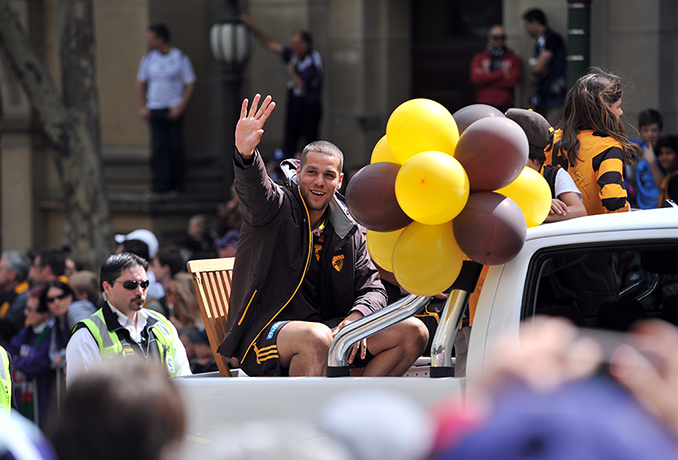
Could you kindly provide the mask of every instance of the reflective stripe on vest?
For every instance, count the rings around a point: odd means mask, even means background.
[[[0,412],[5,413],[11,413],[11,408],[12,394],[11,396],[12,383],[10,371],[10,361],[7,352],[0,346],[0,385],[2,385],[2,391],[0,395]]]
[[[102,309],[99,309],[88,318],[80,321],[90,331],[98,345],[103,359],[112,358],[121,354],[125,356],[123,352],[123,346],[117,334],[113,331],[108,331]],[[170,376],[174,376],[175,369],[172,356],[173,346],[173,342],[171,328],[168,320],[161,315],[151,310],[147,310],[148,320],[152,318],[157,321],[149,328],[155,338],[156,344],[158,348],[159,355],[163,364],[168,370]]]

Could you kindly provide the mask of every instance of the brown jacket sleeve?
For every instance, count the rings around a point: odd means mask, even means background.
[[[283,200],[283,192],[280,185],[274,183],[267,173],[264,162],[258,150],[256,150],[250,162],[245,161],[241,154],[236,151],[234,157],[235,189],[241,204],[240,208],[243,220],[253,227],[260,227],[272,221],[280,210]]]
[[[362,231],[358,230],[354,236],[355,240],[356,248],[355,287],[356,293],[351,311],[359,311],[365,316],[375,312],[383,308],[387,305],[387,296],[386,291],[382,283],[377,269],[370,257],[367,249],[365,237]]]

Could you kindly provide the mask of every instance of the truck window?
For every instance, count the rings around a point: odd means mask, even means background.
[[[538,314],[565,317],[578,326],[624,331],[629,329],[636,320],[653,317],[663,319],[678,324],[678,245],[674,242],[646,242],[627,245],[588,247],[568,247],[552,249],[535,254],[528,270],[522,313],[522,319]]]

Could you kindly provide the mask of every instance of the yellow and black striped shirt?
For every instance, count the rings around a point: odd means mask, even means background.
[[[628,211],[630,206],[627,200],[627,193],[623,186],[623,154],[621,144],[612,137],[590,130],[583,130],[578,135],[579,145],[578,160],[575,165],[570,165],[563,151],[558,152],[557,156],[553,159],[553,150],[546,150],[546,164],[551,164],[562,167],[570,174],[583,196],[583,202],[588,215],[592,215]],[[557,130],[554,134],[553,146],[561,140],[562,130]]]

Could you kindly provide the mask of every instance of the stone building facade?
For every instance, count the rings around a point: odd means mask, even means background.
[[[225,124],[225,111],[239,108],[225,107],[219,67],[211,56],[208,41],[209,29],[224,7],[224,0],[94,0],[103,156],[106,181],[116,232],[127,232],[140,227],[152,229],[165,244],[183,235],[188,217],[196,213],[215,214],[216,205],[229,194],[228,171],[232,149]],[[474,3],[454,0],[240,0],[239,8],[273,39],[285,43],[294,30],[309,30],[324,60],[326,72],[321,137],[337,143],[345,153],[347,167],[368,163],[372,148],[384,133],[387,118],[396,106],[413,97],[430,97],[444,103],[452,112],[471,102],[472,90],[466,78],[471,54],[484,45],[484,35],[493,22],[502,22],[508,31],[508,45],[527,61],[534,41],[523,30],[521,14],[529,8],[540,7],[547,13],[552,27],[566,37],[568,8],[567,0],[488,0]],[[664,114],[666,133],[678,133],[676,63],[678,59],[678,8],[675,0],[592,0],[591,5],[591,64],[617,73],[627,82],[623,108],[630,124],[635,126],[638,112],[653,106]],[[46,151],[18,82],[0,59],[0,249],[5,250],[61,245],[65,223],[63,201],[50,152]],[[196,92],[186,114],[187,170],[187,192],[174,200],[159,200],[143,193],[150,188],[148,134],[146,124],[137,115],[133,86],[139,61],[146,49],[146,26],[161,21],[170,25],[173,43],[191,57],[197,76]],[[243,74],[242,97],[256,93],[270,94],[281,104],[268,123],[261,151],[266,156],[282,144],[286,72],[280,60],[255,42],[251,59]],[[57,0],[10,0],[53,76],[59,74],[57,16]],[[481,5],[472,14],[485,14],[464,27],[465,4]],[[517,99],[525,106],[529,90],[525,78]]]

